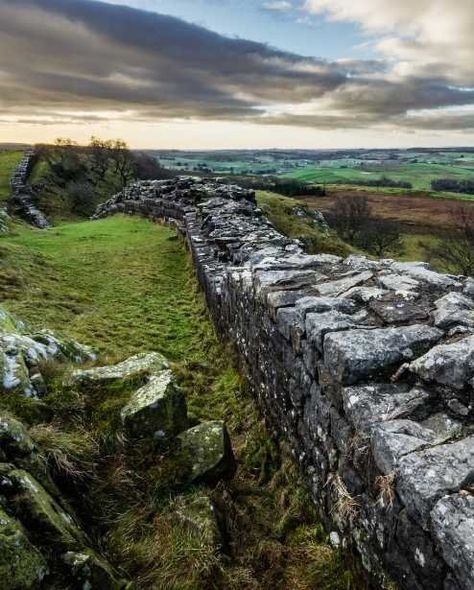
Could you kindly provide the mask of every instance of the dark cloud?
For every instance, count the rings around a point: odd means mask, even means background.
[[[349,126],[354,128],[391,122],[412,127],[418,119],[406,119],[407,111],[474,103],[474,91],[457,90],[441,79],[417,78],[390,80],[385,63],[380,61],[353,61],[330,62],[296,55],[256,42],[226,37],[173,17],[90,0],[0,0],[0,114],[30,118],[33,112],[51,116],[51,120],[64,120],[64,111],[81,111],[80,119],[71,114],[70,121],[107,119],[105,112],[123,113],[128,119],[145,120],[189,117],[207,119],[238,120],[330,128]],[[322,100],[329,113],[297,114],[300,105]],[[433,117],[419,118],[420,127],[426,126]]]

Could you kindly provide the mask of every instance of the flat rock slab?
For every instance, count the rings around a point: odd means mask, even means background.
[[[391,267],[394,271],[405,274],[414,279],[428,284],[436,288],[445,289],[455,288],[459,289],[463,288],[463,284],[456,277],[449,275],[438,273],[432,270],[427,263],[411,262],[395,262]]]
[[[340,383],[350,385],[367,378],[386,374],[394,370],[402,363],[413,359],[429,350],[444,334],[439,330],[425,325],[420,324],[404,327],[371,329],[373,330],[358,329],[328,334],[324,340],[324,355],[325,363],[334,379]]]
[[[77,370],[73,372],[70,381],[72,384],[81,385],[109,385],[119,381],[126,381],[154,375],[165,369],[170,368],[167,359],[162,355],[156,352],[150,353],[141,353],[131,357],[115,365],[106,366],[83,370]]]
[[[369,271],[364,271],[364,272],[345,277],[332,281],[320,284],[316,287],[320,295],[324,296],[337,297],[355,287],[363,284],[373,277],[373,272]]]
[[[390,301],[374,301],[369,304],[370,309],[387,324],[417,323],[416,322],[425,320],[429,317],[426,309],[401,297]]]
[[[429,393],[423,389],[417,388],[412,389],[404,385],[382,383],[349,387],[343,388],[342,395],[346,415],[356,429],[368,433],[372,430],[373,425],[385,421],[408,417],[422,407],[429,398]]]
[[[458,390],[463,389],[474,376],[474,336],[470,336],[455,343],[435,346],[428,352],[410,364],[409,368],[412,372],[425,381],[437,383],[441,385],[446,385]]]
[[[127,433],[136,438],[153,437],[158,440],[165,440],[177,434],[185,429],[187,425],[187,412],[186,401],[183,393],[176,385],[172,370],[165,370],[156,375],[150,377],[150,381],[134,393],[127,404],[121,409],[121,419]]]
[[[191,464],[190,483],[202,481],[213,483],[221,479],[231,477],[235,471],[235,461],[228,432],[224,423],[220,421],[212,421],[203,423],[188,430],[179,435],[183,451],[188,454]]]
[[[433,531],[443,556],[447,563],[456,573],[457,581],[463,590],[471,590],[474,586],[474,496],[466,493],[447,496],[440,499],[435,506],[431,514]]]
[[[437,446],[430,449],[409,454],[401,459],[398,467],[397,490],[409,513],[427,531],[430,524],[430,513],[437,500],[447,494],[457,492],[465,480],[474,470],[474,435],[454,443]]]

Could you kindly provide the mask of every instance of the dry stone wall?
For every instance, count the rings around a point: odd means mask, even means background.
[[[46,229],[50,225],[46,217],[36,206],[34,202],[34,193],[32,187],[27,184],[28,178],[37,160],[37,156],[34,150],[27,150],[18,165],[11,180],[12,196],[8,204],[8,208],[12,213],[21,217],[33,225],[41,229]]]
[[[254,193],[237,187],[187,177],[173,180],[144,182],[132,185],[98,208],[96,218],[119,212],[142,215],[175,223],[187,238],[199,278],[218,331],[236,345],[259,404],[277,436],[289,442],[307,478],[312,494],[331,533],[332,543],[355,546],[376,588],[388,585],[387,573],[404,590],[471,590],[474,586],[474,281],[470,278],[437,274],[425,263],[403,263],[390,260],[373,261],[357,255],[344,259],[331,255],[307,255],[299,243],[279,234],[256,206]]]

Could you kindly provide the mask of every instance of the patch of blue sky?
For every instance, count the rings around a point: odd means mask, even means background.
[[[303,0],[287,0],[283,2],[275,0],[100,0],[113,4],[118,4],[174,16],[202,26],[226,36],[238,37],[268,44],[274,47],[297,54],[322,58],[328,60],[335,60],[345,58],[349,56],[353,59],[370,59],[374,57],[366,37],[357,25],[352,23],[330,21],[319,15],[313,16],[301,10]]]

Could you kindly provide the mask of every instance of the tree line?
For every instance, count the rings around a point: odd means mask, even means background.
[[[156,159],[142,152],[131,151],[125,142],[119,139],[108,140],[92,137],[87,146],[80,146],[70,139],[60,138],[52,145],[43,145],[35,146],[39,161],[44,163],[46,169],[40,180],[40,190],[55,198],[62,199],[64,206],[74,214],[88,216],[94,211],[97,204],[120,190],[133,180],[171,177],[173,174],[161,167]]]

